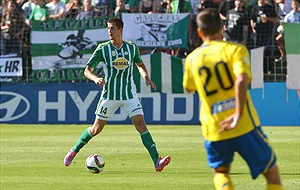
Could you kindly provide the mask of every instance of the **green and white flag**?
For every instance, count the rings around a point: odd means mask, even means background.
[[[286,50],[287,58],[287,78],[286,83],[287,89],[300,90],[300,24],[294,23],[283,23],[284,29],[285,46]]]
[[[152,92],[160,92],[172,94],[173,93],[186,93],[182,85],[184,68],[184,61],[186,60],[160,52],[156,53],[142,56],[143,61],[147,68],[149,74],[151,78],[155,83],[158,89],[155,91],[149,86],[148,87],[145,85],[145,81],[140,75],[136,67],[134,70],[134,77],[137,88],[138,93],[147,94]]]
[[[189,15],[188,13],[172,14],[144,14],[122,13],[122,19],[124,23],[123,38],[126,40],[131,41],[137,44],[141,48],[188,48],[188,31]]]
[[[184,65],[185,59],[184,59],[160,52],[153,53],[155,54],[142,55],[143,61],[147,68],[149,74],[151,78],[157,86],[157,90],[155,91],[149,86],[145,86],[145,81],[140,75],[136,67],[134,69],[134,80],[137,86],[138,93],[145,94],[156,92],[161,92],[169,94],[178,93],[187,93],[182,86],[184,70]],[[251,51],[251,60],[252,58],[251,68],[252,74],[251,89],[264,87],[263,76],[263,53],[264,47],[258,48]]]
[[[67,19],[57,20],[37,21],[33,22],[32,37],[31,41],[32,45],[31,51],[32,55],[32,81],[35,82],[81,81],[86,79],[83,74],[83,70],[87,61],[99,42],[100,43],[109,40],[108,34],[106,29],[107,17],[103,18],[94,18],[79,20]]]

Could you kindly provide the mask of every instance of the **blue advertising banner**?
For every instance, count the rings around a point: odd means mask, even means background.
[[[16,83],[12,84],[6,83],[1,83],[0,88],[0,123],[25,124],[92,124],[95,116],[94,112],[100,96],[101,90],[98,86],[91,82],[89,83],[34,83],[28,84]],[[147,124],[199,124],[198,115],[199,117],[199,99],[197,94],[171,93],[166,93],[156,92],[154,93],[147,93],[139,94],[144,109],[145,119]],[[296,91],[290,89],[287,94],[285,83],[265,83],[264,98],[262,95],[262,89],[258,89],[250,90],[253,102],[256,107],[259,114],[262,126],[300,126],[300,120],[299,99]],[[109,123],[114,124],[131,124],[131,121],[127,117],[122,110],[118,110]]]
[[[0,123],[25,124],[35,124],[39,123],[52,124],[89,124],[93,123],[95,117],[94,113],[100,96],[101,90],[98,86],[93,83],[54,83],[40,84],[36,83],[30,84],[21,84],[1,84],[0,99]],[[153,93],[139,95],[144,108],[145,119],[148,124],[199,124],[198,118],[199,114],[199,100],[197,95],[193,94],[175,94]],[[108,123],[119,124],[130,124],[131,121],[120,108]]]

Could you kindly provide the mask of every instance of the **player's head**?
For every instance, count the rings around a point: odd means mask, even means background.
[[[110,24],[111,24],[115,25],[118,29],[122,28],[123,30],[124,25],[123,21],[119,18],[113,18],[109,19],[107,23]]]
[[[222,22],[217,9],[213,8],[206,8],[197,15],[197,25],[198,29],[197,30],[200,37],[207,36],[212,36],[217,34],[220,33],[222,25]]]
[[[108,34],[110,39],[113,40],[118,40],[122,39],[122,35],[123,27],[124,26],[123,21],[119,18],[113,18],[109,20],[108,20],[107,24]]]

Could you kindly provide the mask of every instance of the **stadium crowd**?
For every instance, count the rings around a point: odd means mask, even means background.
[[[263,46],[268,47],[272,47],[275,53],[273,57],[275,61],[285,61],[284,34],[281,23],[284,22],[300,23],[299,0],[113,0],[111,1],[105,0],[8,0],[0,0],[1,2],[1,55],[16,53],[20,53],[23,58],[30,58],[30,47],[31,23],[33,20],[62,19],[79,19],[108,16],[117,16],[121,18],[123,13],[164,13],[168,14],[183,13],[190,13],[190,21],[188,29],[189,39],[189,45],[187,49],[169,50],[162,50],[176,56],[183,57],[192,50],[202,43],[196,33],[196,27],[195,18],[198,13],[204,9],[211,7],[218,9],[222,20],[224,21],[224,40],[233,41],[244,44],[250,49]],[[153,50],[143,50],[142,53],[146,53],[153,52]]]

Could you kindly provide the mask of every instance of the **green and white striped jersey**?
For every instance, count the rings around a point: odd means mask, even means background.
[[[117,100],[125,100],[132,99],[137,93],[135,84],[133,78],[133,66],[137,63],[141,63],[142,61],[137,45],[133,43],[124,40],[122,45],[119,49],[114,46],[110,41],[103,43],[98,45],[98,46],[87,63],[88,67],[89,66],[95,69],[98,64],[102,65],[104,70],[106,83],[103,88],[101,96],[102,99]]]

